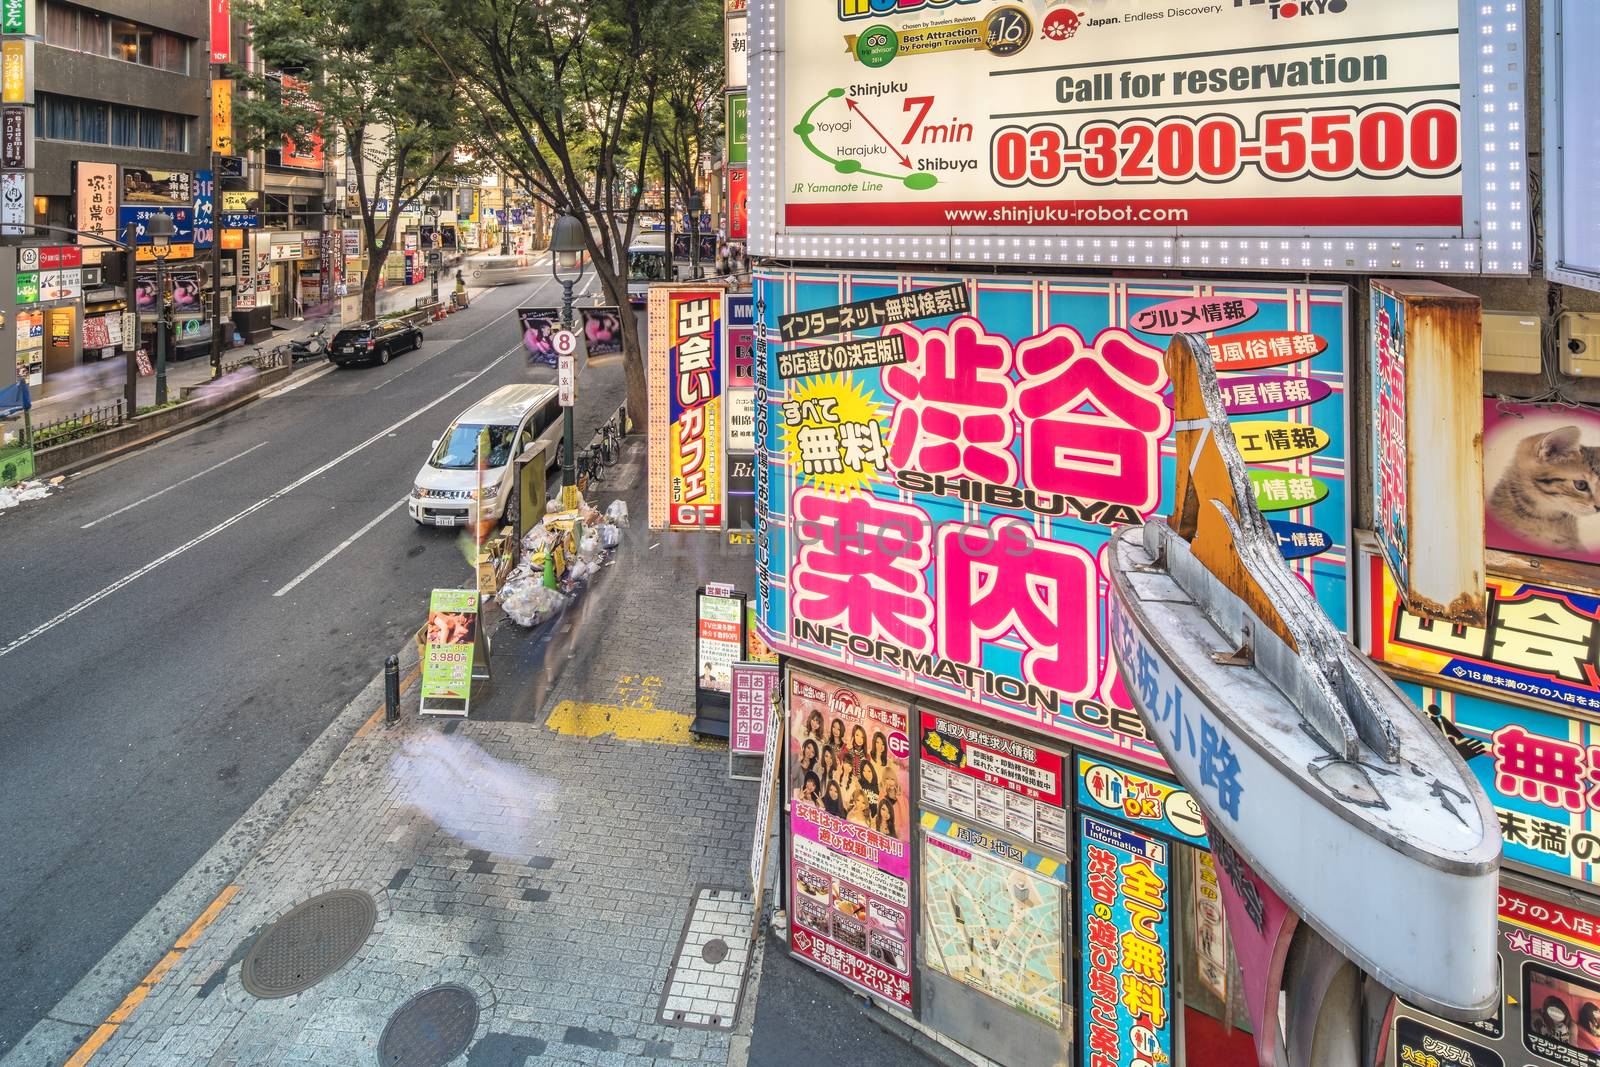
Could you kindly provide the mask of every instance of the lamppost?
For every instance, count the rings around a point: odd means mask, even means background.
[[[152,252],[157,262],[156,323],[156,387],[155,402],[158,406],[167,403],[166,365],[168,332],[167,328],[166,275],[165,261],[170,252],[171,239],[175,232],[175,223],[169,214],[159,212],[152,215],[145,225],[146,235],[151,238]]]
[[[583,276],[585,268],[581,255],[585,247],[582,223],[570,214],[564,214],[554,224],[550,243],[552,274],[563,288],[562,309],[562,324],[565,329],[573,330],[574,286]],[[573,409],[568,406],[563,408],[563,510],[570,511],[577,507],[577,492],[575,468]]]

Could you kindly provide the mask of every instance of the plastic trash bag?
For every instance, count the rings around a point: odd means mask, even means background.
[[[539,626],[561,609],[565,599],[559,591],[544,587],[541,579],[529,576],[507,582],[501,589],[497,598],[506,615],[518,624],[527,627]]]
[[[617,498],[608,506],[605,513],[607,521],[615,526],[624,528],[629,526],[629,515],[626,501]]]

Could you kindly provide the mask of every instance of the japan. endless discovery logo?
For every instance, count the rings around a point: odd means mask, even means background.
[[[1234,0],[1234,7],[1262,7],[1268,9],[1271,18],[1275,20],[1324,15],[1336,15],[1345,12],[1349,5],[1347,0]]]

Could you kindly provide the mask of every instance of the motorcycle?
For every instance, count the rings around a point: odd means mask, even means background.
[[[327,326],[320,328],[304,340],[290,342],[290,353],[292,361],[296,362],[307,359],[327,358],[329,351],[329,345],[326,337]]]

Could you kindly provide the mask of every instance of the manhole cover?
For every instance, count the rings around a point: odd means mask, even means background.
[[[347,963],[373,931],[377,918],[375,901],[369,894],[354,890],[337,890],[303,901],[263,931],[249,950],[243,962],[241,974],[244,988],[258,998],[278,998],[301,992],[330,975]]]
[[[386,1067],[441,1067],[464,1051],[472,1041],[479,1019],[479,1010],[474,994],[460,985],[446,984],[428,989],[416,995],[393,1014],[380,1039],[378,1050],[380,1063]]]
[[[721,964],[728,956],[729,948],[726,942],[720,938],[714,938],[703,944],[701,952],[702,959],[713,965]]]

